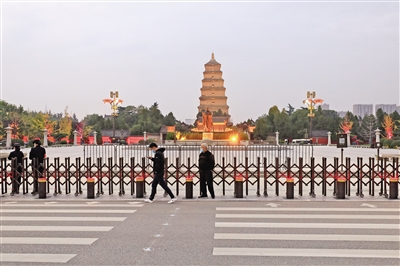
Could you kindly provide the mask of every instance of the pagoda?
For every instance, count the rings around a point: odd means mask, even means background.
[[[201,96],[199,97],[200,103],[198,107],[197,124],[197,128],[194,128],[193,131],[204,132],[204,127],[202,119],[202,113],[208,109],[212,114],[213,132],[222,132],[231,131],[226,127],[232,124],[230,122],[229,107],[227,104],[227,98],[225,94],[226,90],[224,86],[224,81],[222,78],[221,64],[216,61],[213,52],[210,61],[205,64],[205,70],[203,73],[204,77],[202,81]]]

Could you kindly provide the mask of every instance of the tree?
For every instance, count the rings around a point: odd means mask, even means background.
[[[259,117],[256,121],[256,127],[254,131],[254,135],[256,139],[266,139],[269,133],[272,132],[273,132],[273,127],[270,123],[267,115],[264,114],[263,116]]]
[[[64,110],[64,116],[60,118],[59,122],[59,126],[57,132],[58,134],[65,135],[64,137],[70,135],[72,131],[72,119],[69,114],[68,112],[68,108],[67,106]]]
[[[43,129],[47,129],[48,134],[51,135],[53,132],[55,122],[50,121],[50,117],[49,114],[40,112],[35,115],[31,121],[31,130],[29,136],[30,137],[42,137],[43,135]]]
[[[342,131],[342,132],[346,134],[352,130],[354,122],[352,121],[351,120],[348,114],[350,113],[347,113],[346,116],[345,116],[340,124],[340,128]]]
[[[382,131],[384,131],[384,128],[382,126],[384,122],[384,117],[386,113],[380,108],[376,111],[376,116],[378,128]]]
[[[164,120],[163,123],[164,125],[169,126],[174,126],[176,122],[176,120],[172,112],[171,112],[166,116],[165,116],[163,120]]]
[[[374,129],[376,128],[377,122],[377,121],[374,115],[370,114],[372,115],[366,116],[364,117],[361,124],[360,136],[366,141],[370,144],[372,143],[372,139],[374,134]]]
[[[384,118],[384,122],[383,120],[382,127],[383,127],[386,134],[386,138],[388,139],[392,139],[393,135],[393,131],[395,130],[395,124],[391,117],[389,115],[385,115]]]

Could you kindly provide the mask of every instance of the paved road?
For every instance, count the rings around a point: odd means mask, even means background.
[[[54,199],[22,201],[3,198],[0,203],[1,227],[1,251],[0,262],[1,266],[14,265],[400,265],[400,240],[399,201],[338,201],[332,202],[266,201],[228,201],[207,199],[194,201],[179,200],[173,204],[167,204],[165,198],[159,198],[154,203],[146,204],[136,199],[115,201],[99,200],[66,200]]]

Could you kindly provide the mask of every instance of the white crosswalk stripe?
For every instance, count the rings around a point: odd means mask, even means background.
[[[213,256],[248,256],[289,257],[332,258],[336,257],[347,258],[400,259],[400,252],[399,248],[400,240],[400,210],[396,208],[289,208],[282,207],[276,208],[270,208],[217,207],[214,238],[215,244],[213,251]],[[300,245],[306,241],[313,242],[313,248],[305,248]],[[390,244],[390,248],[380,248],[382,243]],[[254,241],[259,241],[258,248],[254,248]],[[333,248],[327,248],[329,242],[334,243]],[[293,248],[294,243],[299,243],[299,248]],[[370,245],[376,245],[376,249],[372,249]],[[325,243],[320,248],[318,243]],[[354,235],[348,230],[354,230]],[[352,244],[357,241],[356,245]],[[371,243],[368,247],[367,243]]]
[[[47,203],[43,204],[13,204],[12,207],[46,207],[51,208],[70,207],[75,207],[80,208],[78,207],[87,208],[110,207],[127,208],[138,207],[142,207],[145,205],[143,204],[98,204],[94,205],[84,204],[50,204]],[[4,205],[9,205],[7,204],[0,204],[0,209]],[[5,207],[9,207],[11,206],[7,206]]]
[[[9,263],[66,263],[78,255],[73,252],[67,255],[68,247],[91,245],[97,241],[104,233],[111,231],[116,223],[125,221],[128,217],[123,215],[128,215],[135,213],[137,209],[143,206],[142,202],[130,202],[111,204],[100,203],[98,204],[74,203],[72,204],[59,202],[55,202],[51,204],[41,203],[31,203],[17,202],[12,204],[0,203],[0,220],[1,224],[0,229],[1,236],[0,241],[2,247],[0,255],[0,264],[5,266]],[[14,251],[14,249],[7,249],[8,246],[12,247],[14,245],[24,245],[28,247],[31,245],[52,245],[52,249],[59,247],[60,252],[51,252],[51,254],[41,253],[16,253],[7,251]],[[18,232],[28,232],[29,236],[18,235]],[[43,232],[52,232],[50,237],[44,236]],[[94,222],[105,222],[107,225],[97,224]],[[83,237],[82,233],[90,234]],[[65,236],[65,232],[68,232],[68,237]]]

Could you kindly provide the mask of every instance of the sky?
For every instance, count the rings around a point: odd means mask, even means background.
[[[197,113],[205,63],[209,61],[214,51],[216,61],[221,62],[230,114],[235,124],[250,118],[256,119],[267,112],[275,104],[281,109],[290,105],[300,108],[308,90],[313,91],[336,111],[352,111],[353,104],[400,104],[399,79],[399,1],[358,2],[354,1],[260,1],[248,2],[200,1],[196,2],[182,1],[28,1],[1,1],[1,99],[33,111],[63,112],[66,106],[81,119],[88,114],[109,114],[112,108],[101,101],[108,97],[110,91],[118,91],[124,105],[149,106],[157,102],[162,113],[172,112],[178,120],[193,119]]]

